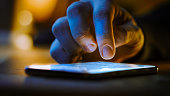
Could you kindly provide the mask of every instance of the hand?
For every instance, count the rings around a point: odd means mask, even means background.
[[[134,56],[140,51],[144,43],[144,37],[142,31],[137,25],[135,21],[129,13],[122,8],[121,8],[113,2],[115,0],[81,0],[77,2],[75,2],[68,7],[67,12],[67,16],[63,17],[62,17],[55,22],[52,28],[53,33],[56,38],[52,44],[51,47],[50,51],[51,55],[57,62],[62,63],[70,63],[75,62],[81,59],[83,59],[87,61],[96,61],[104,59],[105,60],[109,60],[115,62],[122,62],[122,61]]]

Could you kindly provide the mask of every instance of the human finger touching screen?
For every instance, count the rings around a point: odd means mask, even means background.
[[[121,62],[134,56],[142,49],[144,42],[144,37],[141,28],[137,26],[136,22],[135,21],[131,15],[125,10],[119,6],[113,1],[115,0],[81,0],[76,2],[75,2],[68,7],[67,10],[67,16],[59,18],[54,24],[52,28],[52,31],[56,39],[54,41],[51,46],[50,52],[52,57],[58,62],[61,63],[71,63],[79,61],[80,59],[84,59],[89,58],[93,61],[97,61],[101,58],[104,60],[110,60],[114,62]],[[83,54],[87,54],[86,57],[82,58]],[[93,52],[97,51],[99,53],[98,54]]]

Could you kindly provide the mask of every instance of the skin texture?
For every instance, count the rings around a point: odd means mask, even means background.
[[[67,9],[67,16],[59,18],[54,24],[52,28],[53,33],[56,38],[52,44],[51,46],[50,53],[53,58],[59,63],[71,63],[76,62],[83,59],[85,61],[91,61],[108,60],[114,62],[121,62],[136,55],[141,49],[143,45],[144,41],[144,37],[142,31],[137,25],[135,21],[130,14],[120,7],[113,2],[113,0],[82,0],[72,3]]]

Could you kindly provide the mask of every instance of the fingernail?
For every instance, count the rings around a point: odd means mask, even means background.
[[[112,59],[114,55],[114,53],[112,47],[111,47],[107,45],[106,44],[103,48],[102,53],[103,59],[108,60],[108,59]]]
[[[87,45],[87,52],[90,52],[88,53],[95,51],[97,47],[96,44],[92,43],[91,43]]]
[[[96,50],[97,46],[93,39],[91,38],[84,38],[86,37],[82,38],[78,41],[81,42],[81,47],[82,45],[83,50],[89,53],[90,53]]]

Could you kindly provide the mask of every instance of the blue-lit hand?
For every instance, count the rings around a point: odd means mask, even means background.
[[[70,5],[67,10],[67,16],[61,18],[57,20],[54,24],[52,28],[53,33],[56,38],[51,47],[50,52],[53,58],[60,63],[68,63],[75,62],[81,59],[82,55],[85,54],[83,59],[87,60],[88,61],[94,61],[101,60],[101,58],[105,60],[110,60],[116,62],[120,62],[134,56],[135,55],[139,52],[143,45],[144,41],[143,33],[134,20],[130,14],[123,9],[118,6],[113,2],[115,0],[81,0]],[[99,50],[99,51],[100,52],[96,51],[97,46]],[[85,53],[90,53],[88,54]]]

